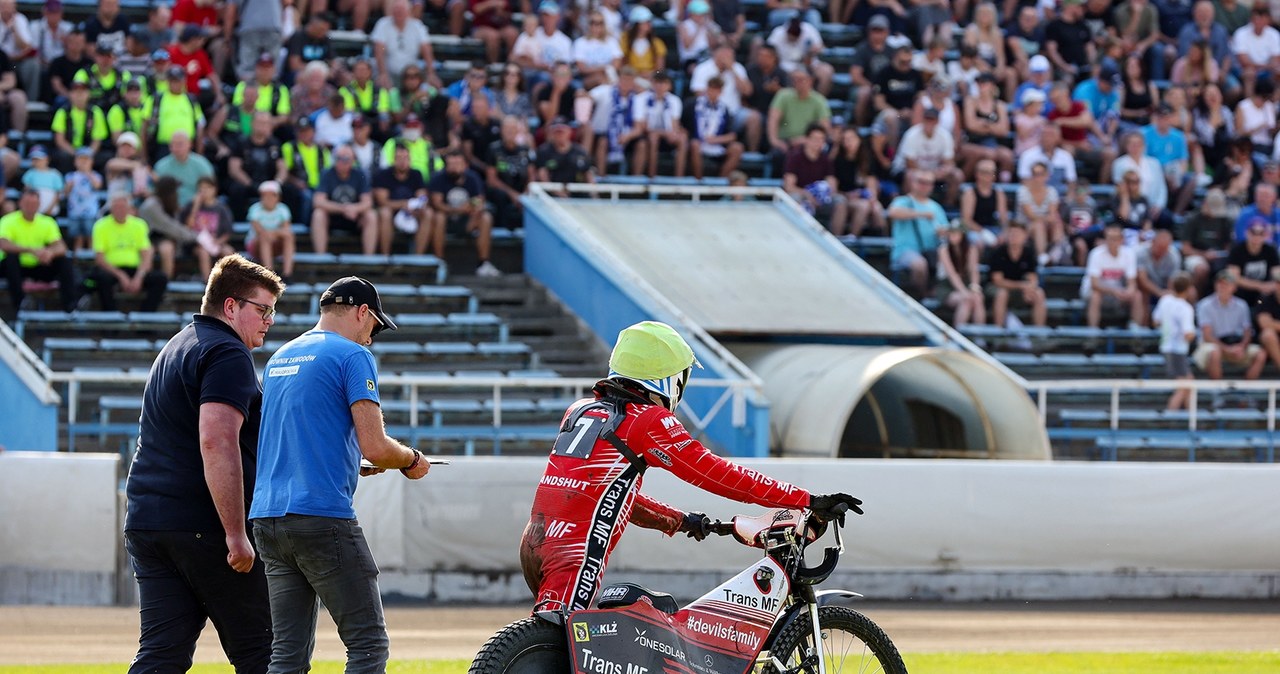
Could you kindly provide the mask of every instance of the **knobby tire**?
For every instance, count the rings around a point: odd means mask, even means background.
[[[819,607],[819,621],[823,637],[822,656],[826,658],[826,674],[907,674],[907,669],[898,651],[885,632],[864,615],[851,609],[834,606]],[[818,666],[812,647],[812,632],[810,616],[806,613],[799,616],[778,635],[771,650],[772,656],[785,665],[781,671],[771,664],[763,667],[763,674],[818,674]]]
[[[467,674],[550,674],[567,673],[572,671],[565,629],[537,617],[532,616],[511,623],[499,631],[487,641],[478,653]]]

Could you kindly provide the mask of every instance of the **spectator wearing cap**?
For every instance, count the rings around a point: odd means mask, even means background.
[[[232,0],[225,5],[224,25],[235,26],[235,42],[237,46],[237,58],[235,64],[236,75],[241,80],[249,80],[253,75],[261,55],[265,53],[275,59],[283,43],[283,9],[281,0]],[[368,6],[367,0],[363,4]]]
[[[143,144],[137,133],[126,131],[118,136],[115,143],[115,155],[107,160],[104,173],[109,191],[129,192],[138,198],[144,198],[149,193],[152,176],[151,166],[142,155]]]
[[[144,81],[152,66],[151,55],[153,50],[149,48],[149,43],[146,36],[146,28],[144,24],[134,25],[127,38],[125,52],[119,55],[116,60],[116,67],[120,70],[129,74],[132,79],[139,79]]]
[[[288,170],[279,143],[272,134],[272,118],[267,112],[258,111],[251,117],[250,134],[238,141],[228,159],[227,174],[229,179],[226,190],[233,215],[238,219],[243,218],[258,191],[257,186],[271,179],[281,184],[287,180]]]
[[[42,20],[31,23],[30,28],[32,39],[31,43],[34,47],[41,68],[46,68],[57,58],[65,53],[64,41],[71,32],[74,25],[64,19],[62,0],[45,0],[42,11]],[[42,100],[33,92],[28,92],[33,100]]]
[[[312,242],[316,253],[327,253],[330,232],[334,229],[358,233],[361,243],[362,254],[371,255],[375,253],[378,242],[378,225],[368,175],[356,168],[354,154],[349,146],[340,146],[333,151],[333,166],[325,170],[315,191],[310,223]]]
[[[744,65],[736,62],[733,50],[723,44],[715,49],[710,58],[698,64],[694,69],[690,79],[689,88],[693,94],[705,94],[710,80],[714,77],[721,79],[722,87],[719,97],[731,114],[732,131],[742,134],[745,150],[755,150],[760,147],[763,118],[758,112],[743,104],[745,99],[749,99],[753,90]],[[693,0],[693,4],[705,0]]]
[[[15,68],[24,90],[34,99],[38,100],[41,68],[41,63],[31,30],[30,23],[26,16],[18,12],[16,0],[0,0],[0,51],[6,55],[10,63],[4,68],[5,72]]]
[[[126,193],[114,193],[109,196],[109,212],[95,223],[93,230],[94,265],[84,283],[86,291],[98,295],[100,308],[104,311],[116,311],[118,307],[115,296],[117,288],[126,293],[145,293],[140,309],[145,312],[157,311],[169,280],[161,271],[153,269],[154,254],[146,222],[131,213],[131,196]]]
[[[721,33],[720,28],[711,18],[711,8],[707,0],[690,0],[685,7],[687,14],[677,25],[677,51],[680,63],[687,71],[696,64],[707,60],[711,55],[712,51],[720,42]],[[732,47],[726,45],[732,52]]]
[[[1239,278],[1229,270],[1224,269],[1216,275],[1213,294],[1200,300],[1196,305],[1196,321],[1200,328],[1199,345],[1191,356],[1195,365],[1211,379],[1222,379],[1224,363],[1246,368],[1244,379],[1258,379],[1266,362],[1267,355],[1263,348],[1254,342],[1251,312],[1247,303],[1235,295]]]
[[[671,77],[664,71],[659,71],[652,79],[652,85],[649,91],[640,93],[635,103],[635,114],[646,135],[649,154],[647,164],[649,178],[654,177],[658,173],[660,155],[671,156],[673,160],[673,172],[676,177],[684,177],[688,154],[688,134],[682,125],[684,104],[672,91]]]
[[[1071,98],[1085,105],[1102,132],[1098,139],[1114,145],[1119,123],[1123,82],[1118,70],[1111,64],[1105,63],[1097,67],[1096,76],[1077,84],[1071,93]]]
[[[796,14],[788,22],[775,28],[765,42],[775,48],[782,68],[789,73],[802,69],[808,70],[814,79],[814,85],[823,96],[829,94],[834,70],[831,65],[820,60],[819,56],[826,47],[815,25],[803,21]]]
[[[172,66],[180,67],[185,71],[187,91],[198,96],[203,108],[209,108],[226,103],[221,80],[205,46],[207,35],[204,29],[194,25],[186,25],[179,35],[179,42],[168,48]]]
[[[167,70],[166,86],[156,95],[152,103],[150,129],[154,129],[155,144],[153,152],[148,152],[151,159],[156,162],[167,154],[174,135],[182,132],[190,141],[195,143],[198,152],[202,149],[204,140],[205,117],[202,109],[194,96],[188,93],[186,87],[187,75],[181,67],[174,65]]]
[[[224,23],[221,19],[217,0],[177,0],[172,12],[172,25],[175,41],[180,40],[183,32],[192,27],[201,29],[202,34],[210,38],[209,52],[215,59],[214,67],[219,73],[225,72],[228,55],[224,39],[225,38]]]
[[[373,75],[373,65],[366,59],[360,58],[351,67],[352,78],[339,91],[345,99],[345,105],[347,110],[364,118],[373,128],[379,140],[384,140],[390,136],[392,114],[397,105],[393,105],[393,99],[399,96],[396,88],[387,89],[378,85]],[[418,85],[421,86],[420,69],[415,65],[410,67],[419,73]]]
[[[784,156],[795,146],[803,143],[809,127],[814,124],[820,125],[829,133],[831,129],[831,110],[827,99],[820,93],[814,90],[814,78],[807,68],[795,68],[790,73],[791,86],[781,89],[774,97],[769,107],[766,130],[770,145],[775,152]]]
[[[131,22],[120,10],[120,0],[97,0],[97,12],[84,23],[86,40],[88,44],[96,44],[100,41],[104,41],[111,46],[118,54],[123,52],[126,38],[131,26]]]
[[[349,111],[346,106],[346,99],[340,94],[336,93],[331,96],[327,107],[316,114],[313,121],[316,131],[316,142],[321,145],[332,149],[342,145],[349,144],[353,137],[352,123],[356,115]]]
[[[291,185],[295,201],[290,200],[290,208],[302,221],[309,221],[311,213],[312,195],[319,186],[321,177],[326,169],[332,165],[330,150],[315,143],[315,130],[310,118],[300,117],[295,123],[295,138],[282,144],[282,154],[289,174],[286,185],[286,199],[290,196],[287,188]]]
[[[75,170],[67,173],[64,177],[64,196],[67,204],[66,217],[64,221],[68,235],[72,238],[73,250],[77,251],[83,248],[90,235],[93,222],[97,219],[101,204],[98,194],[104,187],[103,176],[93,169],[93,153],[86,148],[77,151],[74,162]]]
[[[153,51],[150,56],[150,64],[146,75],[140,78],[147,83],[143,91],[147,94],[148,104],[153,103],[156,96],[168,87],[168,73],[171,67],[171,58],[167,48],[163,47]]]
[[[893,171],[895,182],[900,182],[907,171],[918,170],[927,171],[939,181],[946,184],[945,203],[958,205],[959,187],[964,180],[963,172],[956,166],[955,159],[956,142],[951,131],[941,124],[940,113],[937,108],[925,108],[921,114],[921,122],[909,128],[903,136],[894,158]]]
[[[63,309],[69,312],[75,310],[78,293],[74,278],[74,269],[57,223],[54,219],[39,212],[40,197],[34,189],[25,189],[19,198],[18,209],[0,218],[0,269],[7,280],[12,310],[15,316],[21,310],[25,294],[23,287],[24,278],[48,283],[56,280]]]
[[[253,72],[252,78],[245,78],[238,82],[232,96],[231,103],[232,107],[240,111],[241,123],[246,112],[249,116],[258,111],[266,112],[272,117],[273,130],[278,127],[287,123],[292,112],[290,91],[283,84],[277,81],[275,59],[270,52],[262,52],[258,56]],[[255,100],[252,106],[246,109],[246,90],[252,87],[256,89]],[[247,133],[247,126],[242,123],[238,125],[242,133]]]
[[[89,85],[90,103],[107,111],[121,100],[125,83],[132,79],[131,73],[119,70],[116,66],[116,54],[109,44],[101,42],[94,46],[94,64],[76,73],[72,81],[82,81]]]
[[[822,23],[822,17],[818,10],[812,6],[811,0],[766,0],[766,7],[768,11],[767,21],[770,30],[784,25],[793,19],[799,19],[805,22],[816,26]]]
[[[309,63],[315,61],[328,64],[335,58],[332,40],[329,39],[329,32],[333,26],[332,16],[325,12],[312,12],[302,29],[294,32],[286,42],[287,66],[283,71],[287,84],[291,84],[293,76],[300,71]]]
[[[170,140],[169,153],[155,164],[154,172],[156,176],[171,176],[179,181],[179,199],[181,204],[186,205],[194,198],[199,179],[203,177],[211,177],[215,175],[213,166],[204,156],[192,150],[192,140],[185,132],[179,131],[174,133]]]
[[[377,21],[370,35],[374,48],[374,55],[377,65],[379,86],[389,89],[395,86],[405,68],[412,64],[421,62],[427,74],[427,80],[437,87],[441,85],[435,73],[436,65],[427,27],[422,21],[409,15],[409,0],[390,0],[388,14]]]
[[[70,170],[73,164],[72,159],[76,150],[82,147],[91,148],[96,155],[101,148],[103,141],[109,140],[109,130],[104,113],[101,108],[90,104],[90,94],[87,83],[82,81],[72,81],[69,103],[55,112],[50,128],[54,135],[54,163],[62,171]]]
[[[39,211],[44,214],[56,217],[60,212],[60,201],[65,185],[62,173],[50,167],[49,156],[42,145],[34,145],[27,156],[31,161],[31,166],[23,175],[21,181],[24,188],[36,190],[40,197],[40,204]]]
[[[1041,100],[1047,101],[1051,85],[1051,67],[1049,59],[1043,55],[1038,54],[1030,58],[1028,67],[1029,73],[1028,79],[1019,85],[1013,96],[1011,107],[1015,111],[1021,109],[1025,105],[1024,100],[1027,93],[1033,90],[1039,91],[1045,98]],[[1046,105],[1046,113],[1051,109]]]
[[[1251,10],[1249,24],[1238,28],[1232,36],[1232,51],[1235,56],[1247,95],[1252,95],[1254,85],[1263,81],[1271,82],[1273,77],[1280,72],[1280,32],[1272,24],[1272,18],[1267,2],[1256,2]]]
[[[1088,74],[1090,66],[1096,59],[1097,49],[1090,29],[1083,20],[1084,12],[1084,0],[1063,0],[1058,17],[1048,24],[1045,31],[1044,54],[1054,67],[1063,74],[1080,77]]]
[[[610,38],[606,29],[604,17],[600,12],[591,12],[587,19],[588,26],[586,34],[576,39],[573,44],[573,58],[578,76],[588,90],[613,81],[620,66],[623,54],[617,40]]]
[[[68,99],[70,87],[73,78],[80,70],[94,66],[92,58],[86,53],[86,42],[84,32],[80,29],[74,27],[64,40],[64,53],[52,60],[47,69],[48,87],[46,102],[52,103],[56,107],[65,105]]]
[[[429,181],[431,177],[443,167],[443,161],[433,153],[433,142],[425,134],[421,120],[411,115],[405,122],[398,139],[393,138],[384,143],[381,155],[381,165],[390,166],[394,160],[394,152],[398,142],[409,148],[412,167],[421,173],[425,181]]]
[[[653,12],[642,5],[637,5],[630,10],[628,24],[620,43],[623,64],[632,67],[642,77],[647,79],[652,77],[654,73],[664,68],[668,49],[664,41],[653,32]]]
[[[849,72],[852,83],[852,98],[855,104],[855,123],[864,123],[870,120],[874,89],[873,83],[883,69],[888,67],[893,58],[893,52],[888,45],[887,40],[890,33],[889,19],[882,14],[876,14],[868,21],[865,39],[856,48]]]
[[[1267,240],[1273,243],[1280,243],[1280,207],[1277,203],[1277,186],[1263,181],[1256,184],[1253,189],[1253,201],[1241,209],[1234,226],[1234,241],[1237,243],[1246,241],[1246,236],[1249,229],[1258,225],[1265,227],[1269,233]]]
[[[413,252],[417,255],[425,254],[430,239],[431,227],[427,195],[427,185],[421,173],[413,169],[409,149],[403,145],[397,145],[394,150],[394,158],[391,165],[376,172],[372,181],[374,205],[377,209],[379,236],[378,253],[384,255],[392,254],[395,232],[399,230],[410,233],[413,238]]]
[[[471,36],[481,41],[485,48],[486,63],[500,63],[503,50],[510,50],[514,45],[519,33],[513,22],[512,17],[518,6],[510,0],[467,0],[465,5],[471,16]]]
[[[160,1],[149,6],[147,23],[135,27],[132,33],[145,45],[146,53],[150,54],[174,42],[176,36],[174,31],[172,6],[167,2]]]
[[[568,63],[572,61],[573,53],[572,40],[559,28],[561,13],[559,5],[553,0],[541,0],[537,6],[537,18],[525,17],[525,30],[518,36],[510,58],[526,70],[526,76],[530,82],[532,93],[536,96],[548,80],[547,73],[558,63]]]
[[[878,131],[888,138],[890,145],[896,146],[901,135],[911,123],[916,97],[925,90],[924,80],[921,74],[912,68],[912,54],[910,46],[902,46],[895,50],[891,64],[880,71],[874,82],[874,109],[876,113],[874,125]]]
[[[1021,109],[1011,112],[1014,134],[1013,152],[1020,163],[1023,154],[1040,144],[1043,131],[1048,124],[1046,117],[1042,114],[1048,97],[1038,90],[1028,91],[1024,99],[1024,104]]]
[[[534,163],[537,170],[537,180],[541,182],[574,183],[595,183],[595,176],[591,161],[584,147],[573,142],[571,128],[566,119],[558,117],[552,120],[548,127],[547,133],[548,141],[537,149]],[[558,195],[567,196],[567,191],[557,190]]]
[[[1175,112],[1168,103],[1161,103],[1157,110],[1152,123],[1141,129],[1145,142],[1147,154],[1155,159],[1163,168],[1168,193],[1176,195],[1172,208],[1174,213],[1183,213],[1190,204],[1197,185],[1188,171],[1190,156],[1188,146],[1188,140],[1182,130],[1174,126]]]
[[[246,238],[246,250],[265,267],[274,270],[276,252],[282,257],[281,275],[283,279],[287,279],[293,275],[296,240],[292,228],[292,213],[281,200],[282,188],[279,182],[272,180],[262,182],[258,187],[259,201],[249,208],[247,218],[251,226],[251,230]]]

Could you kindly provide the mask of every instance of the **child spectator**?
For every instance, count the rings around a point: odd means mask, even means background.
[[[295,239],[291,227],[292,215],[288,207],[281,202],[281,185],[273,180],[267,180],[259,186],[260,201],[250,206],[247,217],[252,229],[246,239],[246,250],[268,269],[273,269],[276,251],[282,255],[282,278],[286,282],[293,272],[295,245]]]
[[[93,152],[87,148],[82,148],[75,153],[75,170],[65,176],[65,195],[67,202],[67,216],[65,224],[73,243],[73,250],[78,251],[86,246],[86,239],[90,235],[93,224],[97,220],[101,205],[98,193],[103,189],[104,183],[103,177],[93,169]]]
[[[60,208],[60,197],[64,187],[63,175],[58,171],[50,167],[49,156],[43,146],[38,145],[33,147],[29,154],[33,166],[23,174],[21,181],[23,186],[36,190],[40,197],[39,213],[51,216],[58,216]]]
[[[202,279],[207,280],[214,261],[224,256],[236,253],[229,243],[232,230],[232,217],[228,208],[218,200],[216,181],[211,177],[203,176],[198,179],[196,194],[192,201],[184,210],[181,218],[188,228],[196,233],[196,245],[192,248],[199,265]]]
[[[1175,275],[1170,283],[1171,293],[1162,296],[1152,312],[1152,324],[1161,330],[1160,352],[1164,355],[1166,376],[1172,379],[1189,380],[1194,378],[1190,370],[1189,357],[1190,344],[1195,340],[1195,311],[1189,300],[1194,296],[1191,276],[1184,272]],[[1191,389],[1182,388],[1174,391],[1168,400],[1166,409],[1177,410],[1185,406]]]

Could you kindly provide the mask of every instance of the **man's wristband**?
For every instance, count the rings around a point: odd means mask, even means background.
[[[413,449],[414,455],[413,461],[407,466],[400,469],[402,473],[412,471],[421,461],[423,457],[422,453],[418,449]]]

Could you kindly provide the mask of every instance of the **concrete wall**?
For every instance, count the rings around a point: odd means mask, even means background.
[[[1143,597],[1280,598],[1280,508],[1274,499],[1280,465],[1140,464],[971,461],[752,460],[743,462],[816,491],[845,490],[865,499],[866,516],[851,518],[846,537],[848,552],[828,587],[847,587],[878,599],[1069,599]],[[381,584],[387,594],[461,602],[523,602],[530,597],[517,567],[517,544],[542,467],[542,460],[489,458],[438,466],[422,481],[412,483],[393,473],[364,479],[357,493],[357,510],[383,574]],[[108,455],[53,455],[5,453],[0,460],[0,602],[104,604],[128,595],[112,591],[119,543],[116,457]],[[722,538],[699,543],[633,528],[619,547],[605,581],[631,579],[689,598],[757,559],[759,553]],[[646,475],[644,490],[660,500],[722,518],[761,510],[702,493],[656,468]]]

